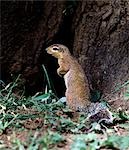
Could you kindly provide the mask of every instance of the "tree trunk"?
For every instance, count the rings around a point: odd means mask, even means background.
[[[61,24],[63,19],[63,15],[62,13],[65,8],[65,2],[55,2],[29,1],[21,2],[19,1],[15,2],[6,1],[8,2],[3,1],[1,6],[2,10],[2,78],[4,81],[12,79],[11,75],[12,76],[16,76],[18,74],[22,74],[26,88],[28,92],[33,94],[37,91],[41,90],[42,87],[45,88],[44,82],[43,72],[41,68],[41,64],[47,61],[46,54],[42,58],[41,55],[46,52],[43,52],[48,42],[50,43],[53,39],[53,38],[57,33]]]
[[[97,1],[85,1],[79,2],[73,20],[73,29],[75,34],[74,37],[74,42],[73,47],[75,56],[77,57],[84,68],[87,75],[92,85],[93,89],[97,89],[103,93],[106,98],[114,107],[120,105],[120,106],[125,105],[126,107],[127,102],[124,98],[124,93],[127,86],[115,92],[116,89],[129,80],[129,1],[121,1],[123,0],[114,1],[112,0],[104,2],[106,1],[95,0]],[[127,107],[129,108],[129,104]]]
[[[56,71],[57,67],[57,63],[55,59],[46,54],[45,49],[48,45],[55,43],[61,43],[69,47],[84,69],[89,81],[90,87],[94,90],[100,91],[106,99],[115,109],[121,106],[124,108],[129,108],[129,101],[125,101],[124,94],[127,87],[121,88],[115,93],[115,89],[129,80],[129,4],[128,0],[116,0],[118,1],[111,0],[107,1],[103,0],[96,0],[92,1],[73,1],[69,2],[63,1],[56,1],[52,2],[48,1],[28,1],[22,2],[18,1],[6,2],[1,2],[2,22],[2,52],[1,56],[2,62],[2,80],[8,82],[12,79],[12,75],[22,74],[22,78],[26,87],[26,91],[33,94],[44,89],[45,87],[41,64],[45,64],[48,70],[49,75],[53,82],[58,95],[63,96],[65,89],[63,79],[57,76]]]

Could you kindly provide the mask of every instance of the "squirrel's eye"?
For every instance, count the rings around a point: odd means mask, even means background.
[[[59,48],[57,47],[53,47],[53,50],[59,50]]]

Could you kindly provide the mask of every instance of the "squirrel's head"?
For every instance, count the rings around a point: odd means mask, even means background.
[[[63,55],[68,54],[69,54],[69,49],[65,46],[61,44],[54,44],[52,45],[47,48],[46,49],[47,53],[52,55],[53,56],[57,58],[62,58]]]

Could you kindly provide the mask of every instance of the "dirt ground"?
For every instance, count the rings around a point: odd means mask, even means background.
[[[45,137],[46,134],[48,129],[49,129],[54,132],[58,131],[57,130],[56,128],[52,127],[51,127],[47,124],[46,126],[44,122],[45,120],[45,119],[41,117],[41,113],[40,115],[35,111],[30,109],[25,111],[20,110],[22,111],[20,112],[19,110],[18,112],[26,114],[29,112],[33,113],[31,114],[36,114],[39,116],[34,119],[32,119],[20,120],[19,123],[21,126],[20,128],[10,127],[6,128],[2,134],[1,132],[0,139],[0,149],[4,148],[5,149],[13,149],[17,139],[23,144],[25,149],[28,147],[27,143],[29,143],[29,139],[30,135],[34,137],[37,139],[41,137]],[[70,150],[73,143],[76,137],[83,134],[94,133],[96,134],[97,138],[103,141],[107,139],[108,136],[112,135],[125,136],[129,135],[129,121],[125,121],[123,122],[119,122],[114,125],[108,126],[110,127],[104,127],[106,128],[100,131],[102,132],[95,131],[94,129],[90,131],[82,133],[73,133],[67,132],[61,133],[61,134],[65,140],[53,146],[54,145],[50,145],[49,149],[57,149],[61,150],[65,149],[66,150]],[[100,149],[103,150],[107,150],[104,147]],[[17,123],[16,121],[15,123]]]

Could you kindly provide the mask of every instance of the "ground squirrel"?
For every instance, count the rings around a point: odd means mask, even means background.
[[[59,68],[57,70],[58,75],[64,77],[66,88],[66,94],[65,92],[66,98],[66,102],[69,107],[70,108],[74,111],[80,111],[85,112],[89,115],[88,116],[96,120],[96,119],[100,118],[99,119],[111,120],[112,117],[110,113],[106,107],[105,107],[100,103],[91,103],[90,98],[90,91],[87,78],[85,75],[84,71],[81,66],[76,59],[71,54],[69,50],[66,46],[59,44],[54,44],[45,49],[49,55],[50,54],[58,59]],[[96,117],[98,118],[93,118]]]

